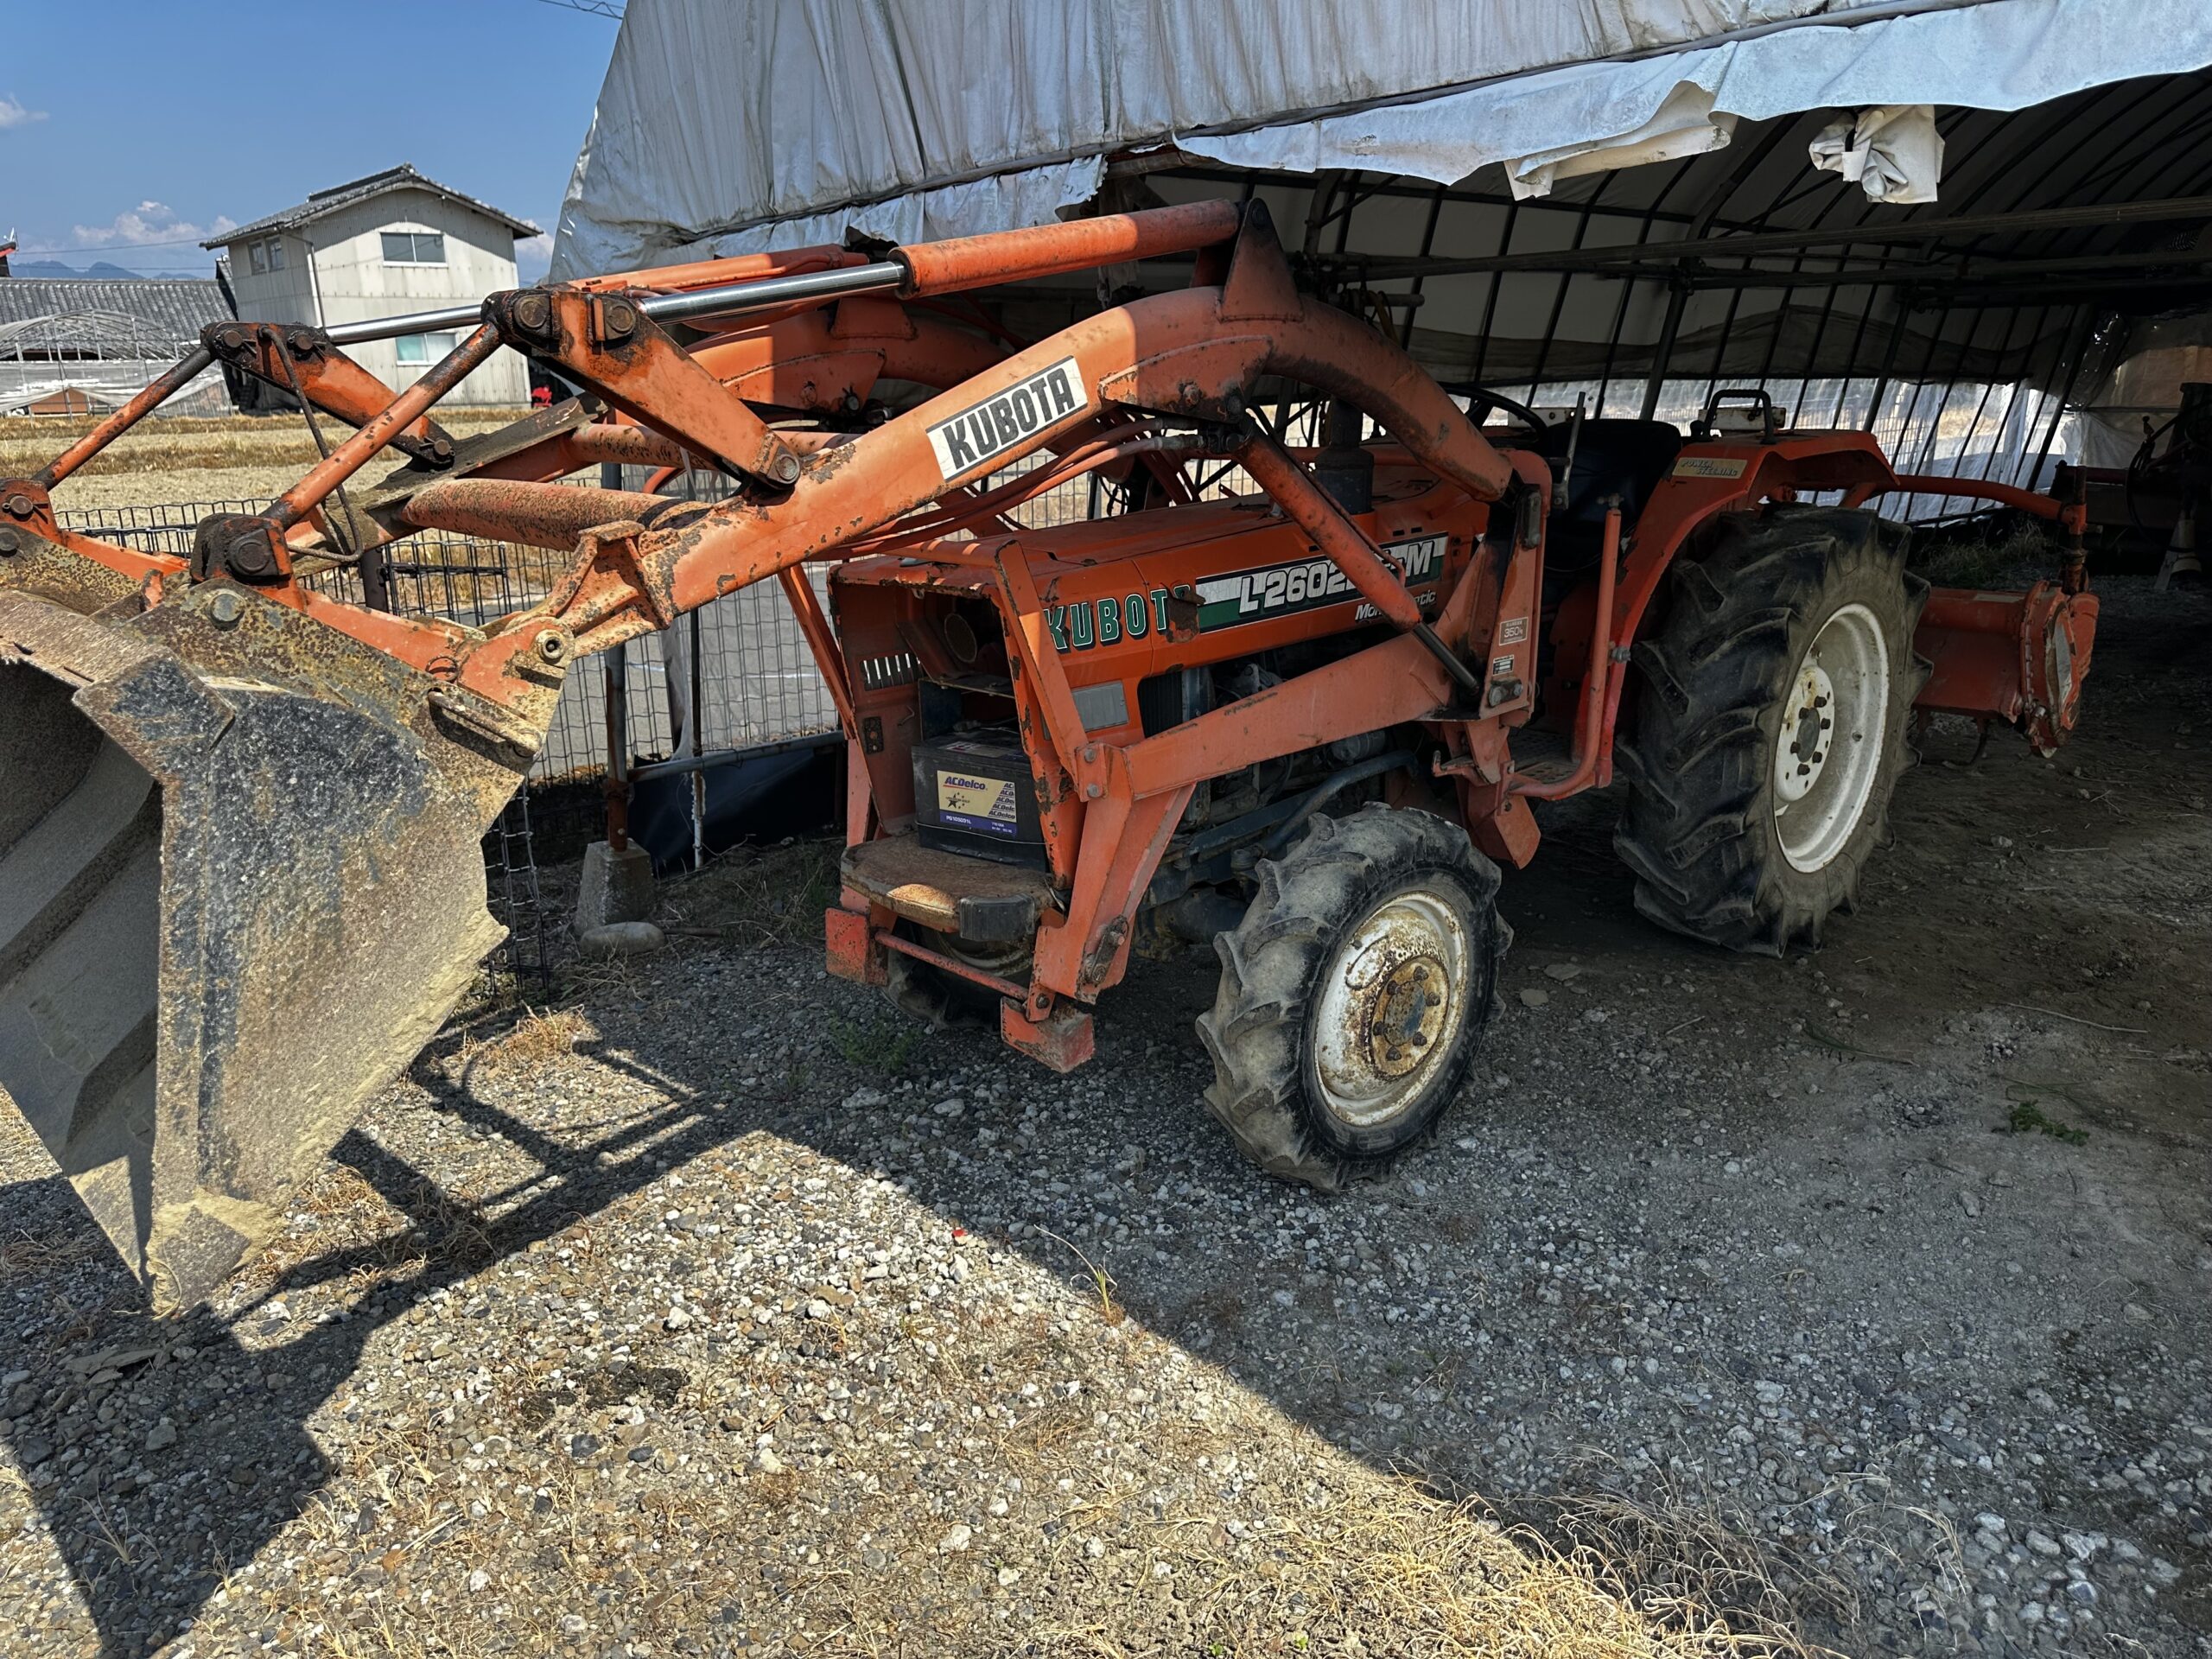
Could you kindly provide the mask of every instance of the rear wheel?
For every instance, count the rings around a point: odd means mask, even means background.
[[[1736,950],[1773,955],[1816,945],[1827,915],[1853,903],[1866,862],[1884,837],[1890,796],[1910,755],[1905,740],[1910,709],[1929,670],[1912,646],[1928,585],[1904,570],[1904,534],[1865,512],[1784,506],[1724,519],[1708,550],[1675,563],[1670,606],[1658,629],[1635,648],[1641,681],[1634,730],[1619,746],[1630,787],[1615,843],[1637,876],[1637,910],[1668,928]]]
[[[1206,1101],[1249,1158],[1269,1173],[1326,1190],[1388,1161],[1429,1132],[1463,1080],[1492,1007],[1498,962],[1510,936],[1494,908],[1499,874],[1457,825],[1424,812],[1375,806],[1338,820],[1322,817],[1287,856],[1257,866],[1258,891],[1241,925],[1216,940],[1224,969],[1215,1006],[1197,1025],[1217,1071]]]

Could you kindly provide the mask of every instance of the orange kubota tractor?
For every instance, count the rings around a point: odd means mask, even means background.
[[[779,582],[835,698],[849,745],[848,846],[826,941],[835,971],[920,999],[981,998],[1013,1046],[1063,1071],[1091,1053],[1092,1008],[1140,949],[1179,937],[1216,944],[1223,979],[1199,1031],[1217,1067],[1211,1108],[1264,1168],[1325,1187],[1415,1141],[1445,1109],[1481,1039],[1508,931],[1496,912],[1500,863],[1526,864],[1541,839],[1534,806],[1628,775],[1618,839],[1646,914],[1695,938],[1772,954],[1813,943],[1875,847],[1916,705],[2014,723],[2047,749],[2073,721],[2096,615],[2075,559],[2028,594],[1930,593],[1904,569],[1903,534],[1857,504],[1912,487],[1862,433],[1777,431],[1770,408],[1734,436],[1624,421],[1519,424],[1502,448],[1397,345],[1296,282],[1261,207],[1206,203],[888,251],[818,248],[500,293],[471,310],[335,328],[232,323],[36,475],[0,483],[0,1079],[159,1304],[201,1299],[276,1224],[289,1191],[447,1014],[498,931],[486,913],[478,841],[530,767],[572,664],[754,582]],[[215,361],[295,395],[326,457],[261,514],[208,519],[188,558],[137,551],[61,528],[49,493],[102,447]],[[381,549],[431,525],[574,552],[573,569],[535,604],[479,628],[378,609]],[[1173,254],[1196,256],[1191,280],[1014,346],[934,296]],[[499,431],[455,442],[428,411],[502,344],[586,390]],[[351,340],[474,322],[450,357],[396,397],[343,353]],[[674,467],[703,457],[735,485],[714,505],[557,482],[594,464]],[[1007,516],[1045,491],[1095,474],[1116,512],[1046,531]],[[1330,400],[1325,445],[1294,453],[1262,412],[1294,393]],[[1235,466],[1249,493],[1202,500],[1193,476]],[[826,615],[804,566],[835,560]],[[404,464],[366,486],[359,470],[389,448]],[[2072,526],[2079,510],[1993,490]],[[320,413],[355,429],[327,445]]]

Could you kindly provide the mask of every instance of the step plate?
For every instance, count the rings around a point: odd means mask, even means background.
[[[841,868],[843,884],[916,925],[976,943],[1007,943],[1033,938],[1042,912],[1062,907],[1049,873],[924,847],[912,836],[904,834],[847,848]]]

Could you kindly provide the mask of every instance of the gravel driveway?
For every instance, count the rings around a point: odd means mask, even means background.
[[[1203,957],[1148,968],[1104,1005],[1097,1063],[1055,1078],[974,1029],[921,1033],[868,992],[822,976],[802,849],[666,886],[671,948],[570,985],[553,1014],[456,1029],[373,1109],[219,1308],[180,1325],[149,1322],[35,1147],[0,1141],[0,1653],[333,1654],[1658,1652],[2212,1654],[2212,607],[2113,584],[2084,734],[2051,766],[2001,739],[1970,769],[1971,734],[1938,730],[1898,796],[1897,842],[1817,958],[1786,964],[1719,957],[1639,924],[1609,848],[1611,802],[1572,803],[1503,901],[1519,933],[1489,1047],[1441,1139],[1383,1179],[1330,1200],[1264,1181],[1234,1158],[1197,1103],[1207,1073],[1189,1022],[1213,989]]]

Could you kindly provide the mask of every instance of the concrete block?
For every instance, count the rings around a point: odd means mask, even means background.
[[[633,843],[617,853],[604,841],[592,843],[585,853],[574,925],[579,936],[611,924],[649,920],[655,904],[655,884],[651,859],[644,849]]]

